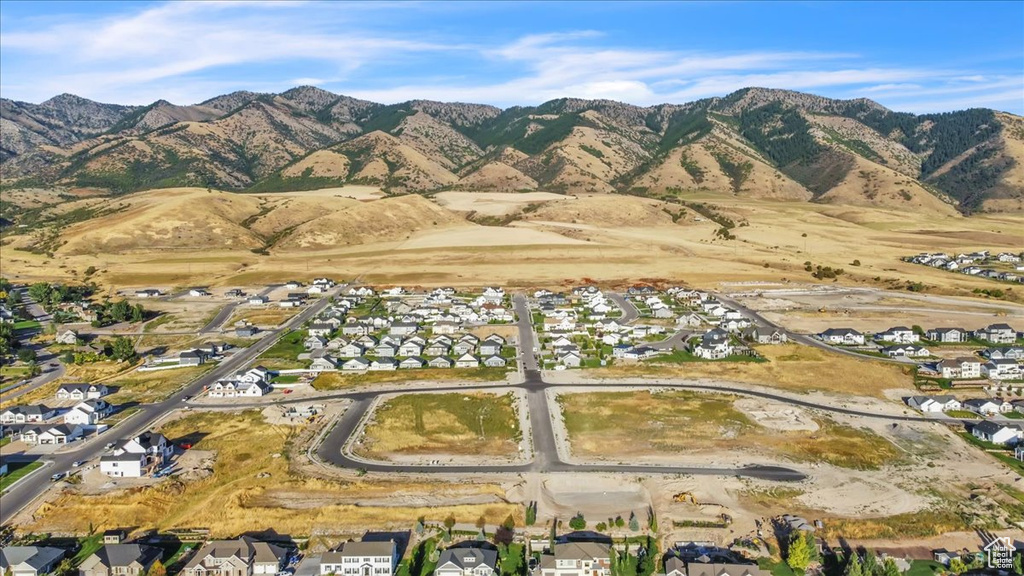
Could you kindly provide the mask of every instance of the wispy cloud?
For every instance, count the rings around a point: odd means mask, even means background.
[[[128,9],[106,15],[26,21],[4,16],[0,22],[0,85],[6,97],[39,101],[61,92],[71,92],[99,100],[141,104],[161,98],[190,104],[230,90],[280,91],[299,84],[310,84],[363,98],[389,103],[418,98],[483,102],[497,105],[532,104],[559,97],[606,98],[641,104],[684,101],[726,94],[742,87],[761,86],[818,92],[837,97],[870,97],[897,108],[920,112],[936,110],[936,106],[994,106],[1019,112],[1024,104],[1024,75],[973,69],[967,64],[924,66],[881,61],[849,51],[756,49],[730,51],[681,49],[622,41],[604,30],[549,30],[515,36],[429,24],[431,14],[424,14],[427,25],[391,24],[396,15],[437,9],[447,18],[454,6],[415,3],[177,2]]]

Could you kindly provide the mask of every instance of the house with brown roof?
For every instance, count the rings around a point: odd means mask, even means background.
[[[286,559],[286,551],[280,547],[244,536],[234,540],[210,541],[198,550],[181,572],[181,576],[269,576],[276,575]]]

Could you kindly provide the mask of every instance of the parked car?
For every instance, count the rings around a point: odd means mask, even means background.
[[[62,472],[54,473],[51,477],[51,482],[55,482],[59,481],[64,478],[66,474]]]
[[[76,468],[77,468],[82,466],[85,462],[86,461],[78,460],[80,461],[76,461],[71,465]]]

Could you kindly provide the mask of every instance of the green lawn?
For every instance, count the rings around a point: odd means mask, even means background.
[[[25,320],[14,323],[13,327],[15,331],[33,329],[37,329],[41,326],[39,322],[35,320]]]
[[[720,360],[707,360],[695,356],[687,350],[675,350],[668,354],[663,354],[655,356],[649,360],[649,362],[670,363],[709,362],[766,362],[763,358],[753,356],[737,355],[732,355]]]
[[[1024,413],[1019,412],[1015,411],[1012,411],[1007,413],[1001,414],[1005,417],[1009,419],[1024,419]]]
[[[975,413],[968,410],[951,410],[944,413],[947,414],[946,415],[953,418],[970,419],[978,419],[979,415]]]
[[[512,543],[507,546],[507,548],[501,556],[500,561],[500,572],[501,576],[519,576],[526,573],[525,546],[522,544]]]
[[[912,560],[910,569],[904,573],[904,576],[932,576],[946,570],[945,566],[938,562],[927,560]]]
[[[77,554],[72,559],[72,565],[77,566],[103,546],[103,534],[102,532],[86,537],[80,540],[81,547]]]
[[[271,347],[262,354],[262,357],[268,357],[288,359],[295,359],[300,354],[304,352],[303,341],[307,335],[305,330],[295,330],[284,335]]]
[[[286,374],[275,377],[271,380],[272,383],[291,384],[298,382],[300,378],[300,374]]]
[[[770,572],[774,576],[797,576],[796,574],[784,561],[774,562],[769,558],[759,558],[757,561],[759,567]]]
[[[0,477],[0,493],[6,490],[12,485],[33,471],[43,466],[42,462],[20,463],[13,462],[8,464],[9,473]]]

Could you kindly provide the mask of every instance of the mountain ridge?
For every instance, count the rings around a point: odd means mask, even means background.
[[[609,100],[560,98],[535,106],[496,107],[480,104],[418,100],[386,105],[337,94],[313,86],[299,86],[278,94],[237,91],[183,107],[161,100],[144,107],[104,104],[64,93],[39,104],[0,99],[0,158],[5,184],[104,188],[114,193],[187,185],[237,190],[297,190],[350,183],[379,185],[390,193],[426,193],[449,189],[497,191],[533,190],[661,195],[696,189],[752,197],[888,206],[944,211],[1024,210],[1024,118],[983,108],[924,115],[894,112],[869,99],[840,100],[794,91],[755,87],[687,103],[640,106]]]

